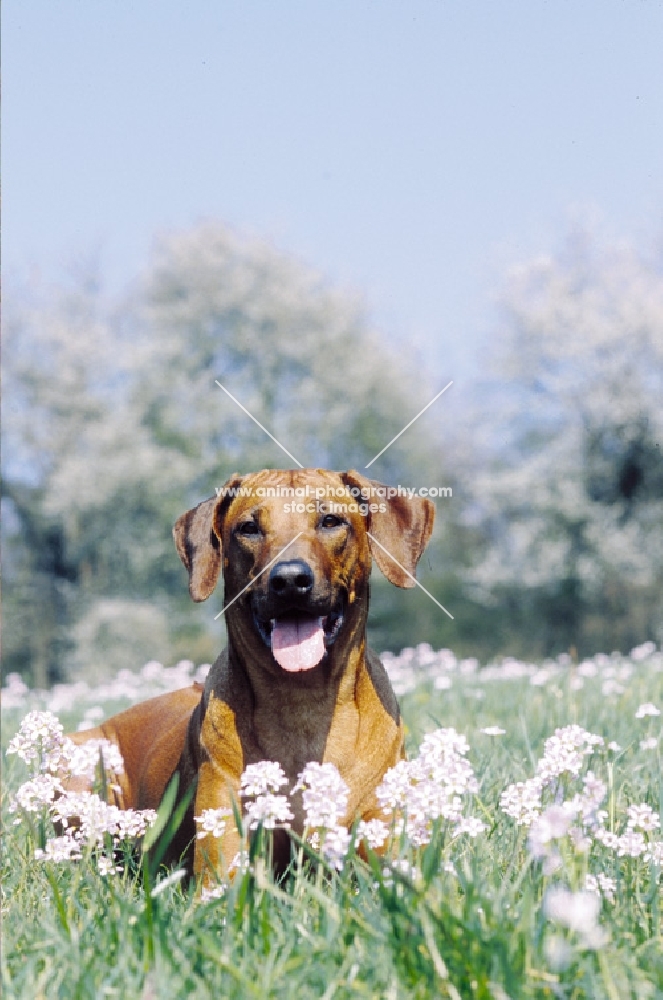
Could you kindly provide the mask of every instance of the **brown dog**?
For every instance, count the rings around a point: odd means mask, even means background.
[[[173,530],[177,549],[188,571],[190,595],[197,602],[210,597],[223,567],[228,645],[210,670],[202,696],[193,687],[146,702],[117,716],[95,730],[76,735],[78,740],[104,735],[118,744],[125,759],[121,804],[125,807],[156,807],[175,768],[180,774],[180,796],[197,779],[195,801],[171,846],[171,856],[185,850],[195,838],[193,817],[206,809],[230,808],[239,798],[240,776],[247,765],[264,760],[279,761],[292,786],[308,761],[332,762],[351,790],[345,822],[380,815],[374,792],[385,772],[403,756],[403,732],[397,702],[379,658],[366,647],[365,635],[368,607],[371,554],[386,577],[398,587],[414,587],[413,572],[433,529],[434,505],[425,499],[386,495],[388,489],[353,472],[339,474],[321,470],[263,471],[229,480],[222,492],[180,517]],[[194,871],[206,880],[212,872],[226,873],[240,845],[233,822],[222,838],[195,839]],[[274,840],[275,864],[282,869],[289,861],[290,846],[286,836]],[[302,815],[295,796],[293,830],[302,832]]]

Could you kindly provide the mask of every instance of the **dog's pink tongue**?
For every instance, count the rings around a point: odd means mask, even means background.
[[[271,637],[271,647],[273,655],[281,667],[286,671],[297,672],[311,669],[319,663],[325,652],[324,639],[323,618],[313,619],[274,621]]]

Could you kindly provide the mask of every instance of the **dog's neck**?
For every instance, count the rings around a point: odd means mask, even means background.
[[[233,709],[247,764],[252,762],[249,758],[279,760],[289,777],[295,776],[309,760],[322,760],[333,717],[342,716],[349,739],[358,720],[358,710],[355,704],[357,679],[365,660],[366,643],[365,636],[368,605],[368,586],[348,607],[343,625],[335,641],[318,667],[298,673],[288,673],[280,668],[258,635],[241,628],[241,615],[228,615],[228,647],[214,665],[208,679],[208,689]],[[274,747],[265,742],[264,733],[276,736]],[[258,744],[256,733],[263,734]]]

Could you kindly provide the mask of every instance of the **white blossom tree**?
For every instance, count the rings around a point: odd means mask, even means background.
[[[663,257],[659,250],[646,255],[626,246],[601,246],[590,236],[580,234],[571,239],[562,255],[534,260],[511,270],[503,303],[503,327],[493,355],[494,375],[491,409],[482,413],[483,426],[490,426],[490,449],[500,457],[476,471],[473,489],[483,522],[485,546],[468,577],[480,598],[496,606],[519,593],[538,618],[530,623],[546,653],[593,643],[595,650],[610,642],[623,645],[661,634],[663,565]]]
[[[397,355],[370,329],[358,300],[328,287],[319,275],[261,241],[243,239],[216,222],[162,239],[136,288],[118,302],[107,301],[94,278],[82,281],[67,293],[25,289],[14,297],[5,343],[5,495],[8,572],[12,576],[12,615],[7,638],[8,662],[31,672],[41,685],[73,665],[102,673],[110,659],[135,665],[157,655],[186,655],[199,660],[213,655],[221,639],[193,626],[182,573],[171,539],[171,525],[182,511],[212,493],[233,473],[294,464],[215,383],[219,380],[304,466],[363,467],[433,395],[414,359]],[[421,434],[390,447],[375,474],[386,481],[411,482],[423,465],[427,442]],[[170,624],[170,639],[149,649],[150,622]]]

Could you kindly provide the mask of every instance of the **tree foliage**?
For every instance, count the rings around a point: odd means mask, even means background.
[[[155,656],[208,658],[220,645],[220,628],[209,624],[213,614],[189,606],[184,575],[172,543],[171,526],[182,511],[210,495],[234,473],[295,464],[215,383],[216,379],[305,466],[363,467],[427,401],[425,383],[371,331],[358,301],[327,286],[320,276],[262,242],[241,239],[220,224],[207,224],[162,240],[140,283],[122,303],[107,303],[94,280],[83,281],[67,294],[41,295],[26,289],[9,323],[5,361],[8,399],[5,492],[9,524],[8,550],[12,591],[6,662],[44,683],[74,668],[97,674],[126,657],[130,666]],[[377,475],[385,481],[411,481],[422,470],[425,442],[420,437],[397,443],[382,457]]]
[[[124,297],[109,301],[94,278],[76,281],[68,290],[21,289],[4,324],[4,668],[22,671],[41,686],[68,673],[95,677],[154,658],[209,660],[221,646],[223,626],[213,621],[221,602],[192,606],[170,528],[180,513],[212,494],[234,473],[295,464],[215,382],[219,381],[303,466],[362,469],[439,390],[408,348],[393,349],[371,329],[358,299],[330,287],[317,273],[259,240],[243,239],[216,222],[162,238],[136,285]],[[502,320],[487,358],[492,376],[471,401],[466,387],[457,425],[430,411],[368,470],[382,482],[453,487],[453,499],[439,500],[436,533],[419,567],[422,582],[454,616],[453,622],[421,591],[397,592],[374,573],[369,638],[382,650],[425,641],[484,659],[505,652],[536,655],[629,648],[661,633],[663,577],[663,294],[661,254],[604,245],[590,236],[575,236],[560,254],[531,261],[511,270],[503,298]]]
[[[539,652],[556,652],[571,645],[594,652],[612,642],[619,649],[659,633],[662,621],[663,543],[663,260],[659,252],[646,256],[624,246],[601,247],[587,234],[575,236],[557,258],[540,258],[512,270],[503,302],[503,336],[494,358],[500,392],[491,398],[499,414],[489,417],[502,439],[491,441],[492,458],[476,476],[474,490],[481,513],[483,545],[469,578],[483,601],[501,605],[519,626],[534,614],[539,630]]]

